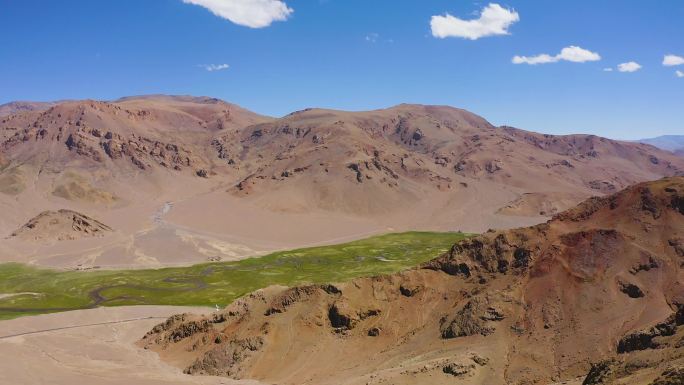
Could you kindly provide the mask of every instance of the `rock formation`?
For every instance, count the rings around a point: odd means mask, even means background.
[[[110,227],[92,218],[74,211],[62,209],[57,211],[45,211],[33,218],[20,228],[13,232],[10,237],[43,241],[58,241],[71,240],[88,237],[98,237],[103,236],[112,231]]]

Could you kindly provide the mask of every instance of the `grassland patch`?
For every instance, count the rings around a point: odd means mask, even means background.
[[[412,267],[434,258],[447,251],[452,245],[469,235],[458,233],[408,232],[378,236],[349,243],[279,252],[260,257],[231,262],[201,264],[187,267],[139,270],[85,271],[58,271],[11,263],[0,265],[0,294],[31,293],[35,295],[21,295],[0,297],[0,319],[15,318],[19,316],[89,308],[100,306],[145,305],[224,306],[252,291],[272,285],[290,286],[309,283],[342,282],[358,277],[388,274]]]

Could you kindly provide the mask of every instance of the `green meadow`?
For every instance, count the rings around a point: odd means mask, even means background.
[[[358,277],[388,274],[412,267],[436,257],[445,252],[455,243],[469,236],[461,233],[409,232],[383,235],[343,244],[285,251],[239,261],[210,263],[184,267],[138,270],[59,271],[12,263],[0,265],[0,294],[23,293],[18,295],[0,299],[0,319],[8,319],[28,315],[91,308],[99,306],[152,305],[224,306],[252,291],[272,285],[284,285],[289,286],[309,283],[342,282]]]

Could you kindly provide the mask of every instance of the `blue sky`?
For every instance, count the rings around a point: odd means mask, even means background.
[[[0,0],[0,103],[16,100],[50,100],[80,98],[111,99],[122,96],[155,93],[205,95],[222,98],[260,113],[277,116],[308,107],[362,110],[386,107],[400,103],[445,104],[468,109],[499,125],[505,124],[548,134],[591,133],[614,138],[631,139],[667,134],[684,134],[684,78],[676,75],[684,66],[664,66],[664,55],[684,56],[684,0],[597,0],[553,1],[512,0],[496,2],[503,13],[494,18],[475,22],[492,3],[460,0],[205,0]],[[563,47],[579,46],[591,55],[569,56],[560,54]],[[634,72],[618,72],[618,64],[635,62],[642,67]],[[432,29],[433,16],[443,23]],[[520,64],[513,64],[514,56],[524,56]],[[532,65],[525,62],[538,60],[548,63]]]

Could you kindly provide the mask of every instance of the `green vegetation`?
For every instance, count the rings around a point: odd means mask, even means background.
[[[152,304],[159,305],[225,306],[237,298],[255,290],[276,284],[289,286],[308,283],[341,282],[357,277],[391,273],[411,267],[434,258],[448,250],[451,245],[468,236],[460,233],[409,232],[398,234],[388,234],[344,244],[278,252],[261,257],[232,262],[202,264],[188,267],[147,270],[80,271],[58,271],[31,267],[19,264],[0,264],[0,294],[24,293],[0,299],[0,320],[26,315],[80,309],[98,306],[111,306]]]

